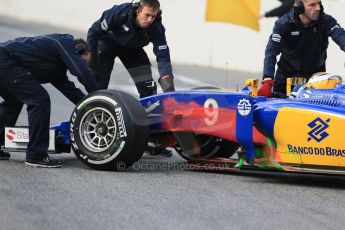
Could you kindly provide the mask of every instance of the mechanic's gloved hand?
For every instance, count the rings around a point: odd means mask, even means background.
[[[165,92],[171,92],[175,91],[173,77],[174,76],[166,75],[162,77],[160,77],[158,81],[164,93]]]
[[[273,80],[269,78],[270,79],[266,79],[261,82],[261,86],[258,91],[258,96],[262,96],[271,97],[272,95],[272,89],[274,82]]]

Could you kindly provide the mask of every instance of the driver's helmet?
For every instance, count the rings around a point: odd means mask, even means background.
[[[341,84],[342,82],[342,77],[335,75],[323,72],[319,72],[321,73],[316,73],[310,78],[306,84],[306,88],[311,89],[334,89],[337,84]]]

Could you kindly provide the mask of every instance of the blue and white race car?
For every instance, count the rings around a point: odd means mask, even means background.
[[[206,87],[192,90],[163,93],[138,100],[127,93],[114,90],[102,90],[88,95],[75,107],[70,120],[52,128],[52,151],[69,153],[70,147],[81,162],[94,169],[101,170],[124,170],[140,159],[148,145],[155,147],[173,147],[183,157],[199,167],[208,167],[211,162],[213,166],[220,162],[225,163],[227,169],[236,170],[252,168],[285,171],[345,174],[345,144],[343,132],[345,128],[345,86],[339,76],[323,73],[318,73],[288,98],[281,99],[261,97],[256,96],[257,79],[246,83],[250,86],[238,92]],[[241,152],[235,159],[231,158],[240,148]]]

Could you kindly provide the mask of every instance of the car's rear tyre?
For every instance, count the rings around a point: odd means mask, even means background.
[[[123,170],[129,167],[141,157],[144,152],[148,142],[149,130],[147,119],[147,115],[138,100],[129,94],[124,92],[112,90],[101,90],[88,95],[80,102],[76,106],[72,114],[70,122],[71,122],[70,132],[73,151],[80,161],[91,168],[99,170]]]
[[[195,135],[190,133],[180,132],[177,135],[177,139],[179,139],[179,146],[175,146],[175,150],[179,153],[180,156],[187,160],[202,159],[208,159],[214,157],[218,157],[229,158],[234,155],[240,146],[239,144],[218,137],[205,135]],[[200,148],[195,148],[197,146]],[[183,141],[184,143],[180,142]]]

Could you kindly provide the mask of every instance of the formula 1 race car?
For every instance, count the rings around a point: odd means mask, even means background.
[[[52,128],[51,151],[68,152],[71,148],[80,161],[92,168],[100,170],[124,170],[140,159],[148,145],[152,147],[172,147],[191,164],[201,168],[212,167],[232,170],[251,169],[320,173],[345,174],[345,140],[342,133],[345,127],[345,86],[339,76],[322,73],[314,75],[307,83],[297,86],[288,98],[269,98],[256,96],[257,80],[247,81],[244,89],[238,92],[208,87],[197,88],[192,90],[163,93],[138,100],[127,93],[113,90],[102,90],[88,95],[75,107],[70,120]],[[14,142],[6,138],[5,148],[13,149]],[[7,128],[6,132],[8,137],[13,128]],[[236,159],[231,157],[236,155]]]

